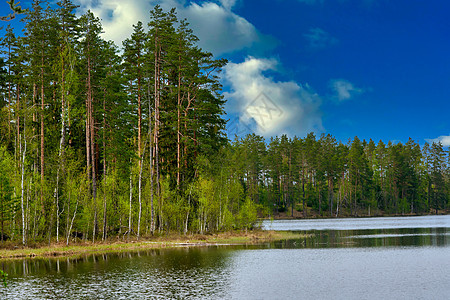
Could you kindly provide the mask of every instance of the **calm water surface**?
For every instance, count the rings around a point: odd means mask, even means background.
[[[0,287],[0,299],[232,299],[450,299],[450,215],[421,217],[318,220],[264,222],[263,227],[267,229],[301,231],[312,237],[250,246],[229,246],[157,250],[129,253],[85,256],[79,259],[62,258],[49,260],[39,259],[1,262],[3,268],[9,275],[7,288]]]

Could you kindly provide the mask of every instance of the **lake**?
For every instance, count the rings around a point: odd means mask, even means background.
[[[7,288],[0,287],[0,298],[13,299],[449,299],[450,291],[450,216],[427,216],[423,217],[409,217],[268,221],[262,223],[264,229],[298,231],[309,235],[305,238],[245,246],[219,246],[152,250],[119,254],[89,255],[76,259],[66,258],[1,261],[2,267],[9,275]]]

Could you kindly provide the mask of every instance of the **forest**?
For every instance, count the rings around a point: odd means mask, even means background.
[[[130,37],[120,47],[101,38],[102,28],[100,20],[90,11],[77,18],[76,7],[70,0],[62,0],[51,6],[47,1],[35,0],[23,18],[24,34],[20,36],[6,21],[0,44],[0,240],[12,239],[26,245],[29,241],[44,240],[69,243],[74,237],[95,241],[112,237],[131,238],[174,232],[181,234],[214,232],[254,227],[258,217],[280,216],[327,217],[395,214],[445,213],[448,208],[450,196],[449,152],[439,143],[421,145],[410,139],[406,144],[362,141],[356,137],[346,143],[339,142],[330,134],[317,137],[312,132],[303,138],[283,136],[266,139],[255,134],[240,137],[226,137],[227,120],[224,108],[226,101],[221,93],[220,72],[227,62],[197,47],[198,40],[187,21],[178,19],[175,9],[164,12],[158,5],[150,12],[148,24],[137,22]]]
[[[406,144],[400,142],[384,144],[381,140],[376,144],[371,138],[368,142],[355,137],[344,144],[329,134],[322,134],[318,139],[313,132],[303,138],[282,136],[272,138],[267,142],[260,136],[253,134],[234,141],[229,150],[235,157],[233,164],[237,168],[247,196],[265,208],[265,212],[275,216],[282,211],[285,216],[312,217],[364,216],[445,213],[448,208],[450,196],[450,182],[449,155],[441,143],[425,143],[422,147],[410,138]]]

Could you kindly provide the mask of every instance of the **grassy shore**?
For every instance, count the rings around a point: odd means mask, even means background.
[[[247,232],[243,231],[237,231],[220,233],[208,235],[202,235],[198,234],[192,235],[173,235],[147,238],[124,240],[114,240],[95,242],[81,241],[67,245],[65,243],[35,244],[30,247],[20,246],[10,242],[7,244],[0,244],[0,259],[52,257],[61,256],[76,256],[86,254],[114,252],[135,251],[139,250],[184,247],[201,247],[217,245],[243,245],[254,244],[279,240],[298,238],[305,237],[299,234],[288,232],[267,231],[259,230],[252,230]]]

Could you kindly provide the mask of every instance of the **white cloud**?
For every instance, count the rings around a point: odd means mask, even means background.
[[[430,139],[426,139],[427,142],[432,143],[436,143],[441,142],[444,147],[450,147],[450,136],[439,136],[438,138]]]
[[[233,91],[224,94],[229,102],[229,110],[241,117],[241,121],[247,124],[256,124],[256,133],[267,137],[281,134],[298,135],[304,135],[312,131],[319,132],[323,130],[319,107],[321,102],[319,96],[310,90],[308,85],[303,86],[293,81],[277,81],[265,75],[265,71],[276,71],[278,63],[276,59],[261,59],[249,57],[242,63],[230,63],[224,68],[225,79]]]
[[[333,37],[327,32],[322,29],[318,28],[311,28],[308,32],[308,33],[303,34],[303,36],[308,42],[310,48],[318,48],[318,49],[333,45],[337,43],[338,43],[338,39],[337,39]]]
[[[181,16],[186,17],[193,29],[195,34],[199,37],[199,45],[203,48],[217,55],[243,49],[250,47],[255,43],[262,41],[263,37],[258,32],[254,26],[245,19],[237,15],[230,11],[230,7],[226,7],[210,2],[205,2],[200,5],[193,3],[182,10],[178,10]]]
[[[136,22],[141,21],[145,24],[148,22],[149,12],[152,6],[151,1],[145,0],[129,0],[125,1],[121,0],[96,1],[90,0],[75,0],[74,2],[80,5],[79,13],[83,13],[90,9],[95,15],[101,19],[104,31],[103,36],[106,40],[113,40],[118,46],[122,46],[122,41],[129,37],[133,30],[132,25],[138,23]]]
[[[236,0],[220,0],[220,2],[224,8],[229,9],[231,9],[236,4]]]
[[[96,16],[101,17],[104,31],[104,38],[108,40],[113,40],[117,45],[121,46],[123,40],[129,37],[133,30],[132,25],[141,20],[145,25],[149,21],[150,11],[154,5],[159,4],[167,11],[174,7],[176,8],[179,19],[186,18],[191,25],[191,27],[199,38],[199,46],[206,50],[211,52],[216,55],[227,53],[251,47],[258,43],[262,44],[266,43],[266,37],[259,33],[253,25],[244,18],[231,11],[236,2],[235,0],[222,0],[218,3],[210,1],[205,1],[199,4],[192,2],[188,3],[184,0],[129,0],[125,1],[121,0],[96,1],[92,0],[77,0],[76,2],[81,5],[80,10],[83,12],[90,8]]]
[[[341,101],[347,100],[357,95],[361,94],[365,92],[364,89],[359,88],[355,87],[352,83],[346,80],[342,79],[335,79],[331,80],[329,85],[335,94],[334,97]]]

